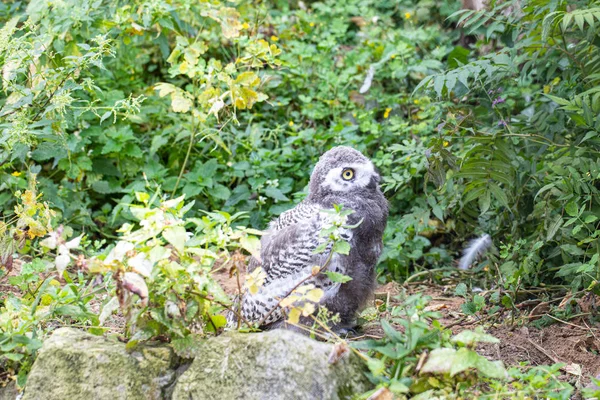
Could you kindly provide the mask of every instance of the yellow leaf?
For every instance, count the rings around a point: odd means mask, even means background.
[[[188,67],[188,63],[187,61],[183,61],[180,65],[179,67],[179,71],[181,74],[185,74],[187,73],[189,69]]]
[[[292,324],[298,324],[301,313],[301,312],[298,308],[294,308],[289,311],[288,316],[287,322],[291,323]]]
[[[287,297],[280,302],[281,307],[286,308],[291,306],[292,305],[297,301],[301,299],[301,297],[297,295],[291,295]]]
[[[238,76],[234,82],[242,86],[254,87],[260,84],[260,79],[254,72],[250,71],[246,71],[238,75]]]
[[[245,285],[251,294],[256,294],[264,283],[266,275],[262,268],[258,266],[252,273],[248,275],[246,280]]]
[[[323,290],[319,288],[315,288],[306,293],[306,299],[315,303],[319,302],[323,296],[324,295],[324,291]]]
[[[187,112],[191,109],[192,105],[192,101],[187,98],[176,92],[172,96],[171,106],[172,106],[174,112],[183,112],[183,113]]]
[[[304,316],[308,316],[314,313],[315,311],[315,305],[312,303],[306,302],[308,303],[305,303],[302,309],[302,315]]]
[[[166,83],[159,83],[154,86],[155,90],[158,90],[159,97],[163,97],[176,91],[177,89],[174,85]]]
[[[315,276],[320,272],[321,268],[320,266],[313,266],[311,272],[313,276]]]
[[[301,294],[304,294],[315,287],[313,284],[306,284],[308,285],[304,285],[297,288],[294,292]]]
[[[228,39],[238,37],[242,28],[242,24],[239,20],[240,16],[239,12],[235,9],[230,7],[225,7],[220,9],[218,13],[218,17],[220,21],[222,31],[224,36]]]

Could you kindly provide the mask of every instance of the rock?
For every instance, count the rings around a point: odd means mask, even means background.
[[[177,381],[173,395],[173,400],[228,399],[269,400],[284,399],[346,399],[357,393],[362,393],[372,388],[363,372],[364,364],[352,353],[333,364],[328,361],[333,345],[317,342],[299,334],[285,330],[274,330],[269,332],[249,334],[230,333],[208,340],[197,349],[193,363]]]
[[[19,398],[19,391],[14,381],[10,381],[5,387],[0,386],[0,400],[15,400]]]
[[[126,399],[130,400],[141,399],[163,399],[163,393],[175,378],[176,356],[169,346],[141,346],[131,352],[127,352],[124,344],[70,328],[60,328],[45,342],[33,366],[28,378],[23,400],[61,400]]]

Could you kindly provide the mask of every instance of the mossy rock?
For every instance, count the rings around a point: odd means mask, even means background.
[[[349,398],[354,394],[368,391],[372,387],[364,375],[364,364],[352,353],[332,364],[329,360],[333,345],[319,342],[293,332],[284,330],[274,330],[265,333],[251,334],[231,333],[207,340],[197,349],[193,363],[178,379],[173,395],[173,400],[208,399],[243,399],[247,400],[308,399],[312,400],[323,399],[333,400]]]
[[[177,358],[169,346],[143,346],[131,352],[126,351],[124,344],[70,328],[59,328],[44,344],[28,377],[23,400],[59,400],[126,399],[130,400],[141,399],[162,399],[166,389],[175,379],[175,365]]]

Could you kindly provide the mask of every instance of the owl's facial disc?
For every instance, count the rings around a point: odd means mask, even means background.
[[[365,163],[351,163],[330,169],[325,176],[322,183],[322,186],[332,191],[342,192],[351,190],[355,188],[363,188],[369,185],[373,177],[379,178],[371,162],[367,162]]]

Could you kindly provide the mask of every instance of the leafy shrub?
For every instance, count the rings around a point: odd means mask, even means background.
[[[378,385],[378,388],[362,396],[366,398],[376,392],[383,396],[382,392],[392,393],[399,398],[425,399],[432,398],[504,398],[527,398],[531,396],[538,398],[569,399],[573,389],[568,383],[561,382],[556,379],[561,365],[530,368],[526,366],[512,368],[507,372],[501,361],[491,361],[476,352],[475,348],[478,343],[498,343],[499,340],[485,333],[480,329],[473,331],[463,331],[454,336],[437,321],[439,313],[427,310],[427,304],[430,298],[419,295],[402,298],[402,304],[391,309],[389,320],[382,320],[381,324],[385,335],[382,339],[361,341],[353,344],[354,348],[367,350],[369,354],[367,361],[370,371],[368,375],[372,382]]]
[[[597,281],[599,233],[598,170],[600,95],[598,91],[598,49],[596,41],[599,34],[598,9],[595,4],[582,1],[551,2],[533,0],[520,2],[492,2],[490,10],[478,12],[463,10],[453,15],[467,30],[481,35],[477,47],[492,49],[480,56],[458,46],[453,53],[462,54],[445,72],[425,78],[418,86],[431,88],[444,102],[445,117],[439,129],[440,138],[450,143],[455,158],[449,163],[445,148],[439,145],[432,150],[432,157],[440,161],[432,164],[433,174],[452,207],[448,211],[459,235],[483,230],[492,234],[502,249],[498,263],[506,287],[515,288],[520,284],[533,285],[552,282],[568,282],[573,289],[594,288]]]

